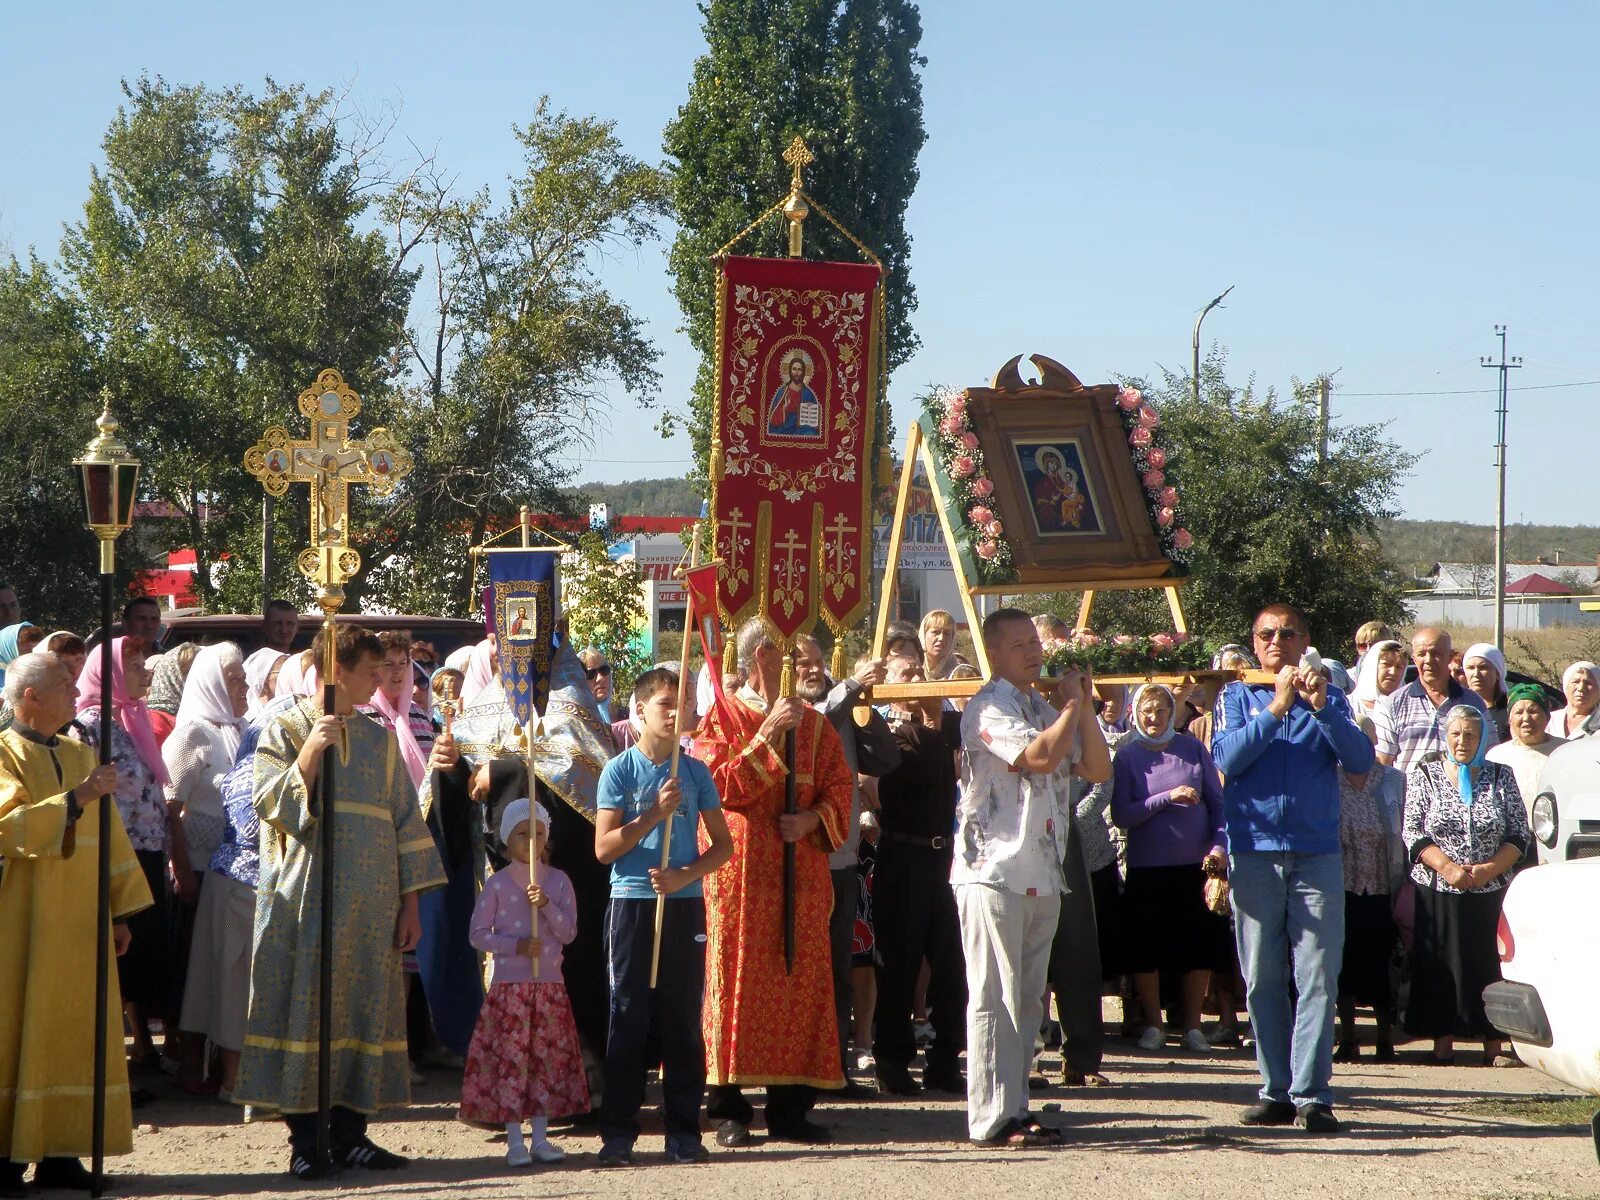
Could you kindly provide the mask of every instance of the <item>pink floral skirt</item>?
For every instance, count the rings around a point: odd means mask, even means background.
[[[480,1013],[467,1056],[459,1115],[463,1120],[492,1124],[503,1124],[540,1116],[555,1118],[586,1112],[591,1107],[578,1039],[565,986],[560,981],[492,984]]]

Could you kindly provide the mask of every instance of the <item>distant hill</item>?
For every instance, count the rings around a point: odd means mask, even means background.
[[[650,479],[611,484],[599,483],[585,483],[564,491],[578,502],[588,504],[606,503],[615,515],[699,516],[702,505],[702,495],[684,478],[667,479]]]
[[[1396,564],[1407,568],[1439,561],[1493,563],[1493,526],[1451,522],[1397,520],[1380,523],[1380,534],[1386,556]],[[1554,564],[1559,550],[1560,562],[1567,565],[1594,564],[1600,551],[1600,526],[1507,525],[1506,550],[1508,561],[1531,562],[1541,557]]]

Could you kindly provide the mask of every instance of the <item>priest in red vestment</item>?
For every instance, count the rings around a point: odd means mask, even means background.
[[[794,698],[778,695],[784,655],[759,619],[750,620],[739,630],[736,653],[749,681],[702,720],[694,752],[709,768],[723,804],[734,846],[731,860],[703,880],[709,942],[703,1022],[707,1057],[707,1117],[719,1122],[716,1140],[727,1147],[746,1144],[754,1111],[741,1088],[766,1087],[766,1126],[772,1138],[813,1143],[828,1140],[828,1130],[808,1119],[818,1089],[843,1087],[828,936],[833,890],[827,855],[848,836],[852,781],[838,736],[826,718]],[[796,954],[793,974],[785,970],[783,915],[783,847],[787,841],[796,844]],[[798,813],[786,816],[785,734],[795,729]]]

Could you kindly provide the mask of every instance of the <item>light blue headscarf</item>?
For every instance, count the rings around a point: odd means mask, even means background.
[[[0,629],[0,686],[3,686],[6,668],[19,657],[19,638],[22,630],[35,627],[31,622],[23,621]]]
[[[1176,703],[1173,691],[1164,685],[1152,682],[1144,684],[1135,691],[1130,704],[1130,729],[1135,740],[1152,749],[1163,749],[1175,736]],[[1163,729],[1153,736],[1145,733],[1138,719],[1140,701],[1147,693],[1157,692],[1165,694],[1169,704],[1169,716]]]
[[[1456,766],[1459,791],[1462,803],[1470,810],[1474,800],[1472,781],[1475,773],[1485,765],[1489,739],[1484,736],[1484,721],[1481,713],[1473,706],[1462,704],[1452,709],[1446,721],[1446,731],[1458,721],[1472,721],[1478,725],[1479,737],[1473,758],[1467,762],[1457,760],[1446,745],[1446,758]]]

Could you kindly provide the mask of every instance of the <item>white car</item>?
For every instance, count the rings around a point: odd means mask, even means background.
[[[1527,1065],[1585,1092],[1600,1096],[1600,955],[1589,919],[1600,909],[1600,859],[1544,865],[1520,872],[1506,891],[1497,937],[1503,979],[1486,987],[1483,998],[1490,1023],[1510,1037],[1518,1055]],[[1600,1153],[1600,1117],[1597,1113],[1593,1125],[1597,1157]]]
[[[1531,824],[1541,863],[1559,863],[1600,856],[1600,737],[1586,737],[1558,746],[1545,762],[1537,794],[1531,807]]]

